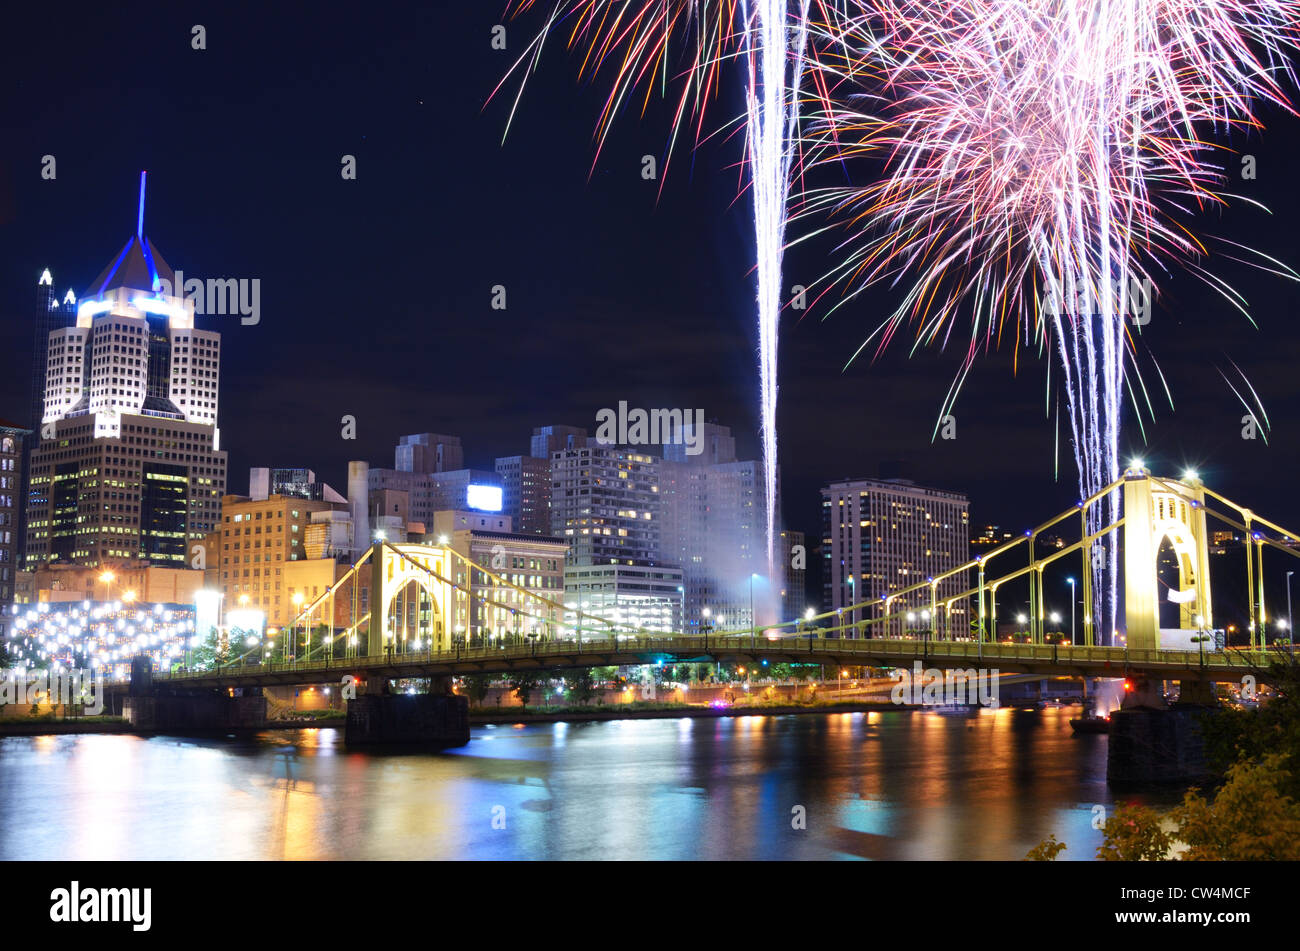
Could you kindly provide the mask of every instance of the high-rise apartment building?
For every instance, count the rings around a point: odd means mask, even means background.
[[[503,512],[511,517],[516,531],[523,533],[550,534],[550,497],[551,485],[549,460],[521,455],[497,458],[495,462],[495,469],[503,490]]]
[[[887,626],[873,625],[870,632],[875,636],[900,635],[909,629],[930,630],[943,637],[969,637],[970,605],[957,596],[971,587],[963,573],[939,581],[932,596],[924,583],[969,561],[969,499],[958,493],[924,487],[903,479],[837,481],[822,489],[823,531],[822,541],[824,609],[844,610],[843,623],[857,622],[885,616],[882,609],[847,610],[853,604],[888,596],[920,583],[921,589],[891,602],[889,614],[903,614]],[[905,618],[909,610],[916,616],[911,622]]]
[[[666,558],[660,542],[664,514],[659,489],[660,459],[634,449],[593,445],[557,450],[551,458],[551,534],[565,539],[569,545],[565,582],[567,626],[576,627],[577,610],[616,622],[623,630],[682,631],[683,589],[681,568]]]
[[[54,562],[93,565],[116,560],[140,560],[175,565],[186,563],[190,554],[217,525],[226,481],[226,455],[220,448],[217,422],[221,334],[196,328],[194,301],[165,295],[157,288],[174,286],[174,274],[143,231],[143,182],[140,227],[79,302],[74,326],[50,332],[40,438],[32,454],[28,504],[26,563],[29,569]]]
[[[659,468],[662,460],[636,450],[607,446],[594,445],[555,452],[551,461],[551,534],[570,541],[570,564],[665,564],[660,545],[662,514],[659,491]]]

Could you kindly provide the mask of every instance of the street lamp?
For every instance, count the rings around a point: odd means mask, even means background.
[[[1199,633],[1190,639],[1198,644],[1201,665],[1204,666],[1205,660],[1205,642],[1210,641],[1210,636],[1203,630],[1204,626],[1204,616],[1197,614],[1194,619]]]
[[[1070,638],[1072,645],[1075,639],[1075,602],[1076,598],[1075,585],[1075,579],[1071,576],[1066,579],[1071,589],[1071,619]]]
[[[1287,599],[1287,621],[1288,639],[1289,643],[1293,636],[1292,632],[1293,630],[1291,592],[1291,578],[1295,571],[1286,571],[1286,577]]]
[[[111,601],[111,587],[112,583],[115,579],[114,573],[110,570],[106,570],[100,575],[98,580],[104,583],[106,587],[106,601]]]
[[[1018,614],[1016,619],[1021,628],[1020,634],[1023,636],[1025,632],[1024,630],[1024,626],[1027,622],[1027,616],[1023,613]]]
[[[305,600],[305,595],[303,591],[298,591],[293,594],[291,600],[297,610],[294,620],[293,631],[291,635],[294,646],[294,653],[296,659],[296,628],[301,617],[301,607]]]

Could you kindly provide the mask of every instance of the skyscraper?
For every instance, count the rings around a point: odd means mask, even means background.
[[[501,482],[504,495],[504,512],[512,518],[516,532],[531,534],[549,534],[550,528],[549,502],[551,486],[549,460],[521,455],[497,458],[495,462],[496,473]]]
[[[824,606],[827,610],[847,609],[852,604],[887,597],[902,589],[926,582],[969,561],[969,499],[958,493],[924,487],[903,479],[840,481],[822,489],[823,527],[822,541]],[[971,587],[963,573],[938,581],[933,594],[924,587],[891,604],[889,613],[904,615],[886,625],[873,625],[869,633],[875,636],[899,635],[909,628],[931,630],[943,636],[969,637],[970,606],[957,595]],[[843,624],[884,616],[884,612],[875,608],[844,611]],[[912,622],[904,620],[909,609],[917,616]]]
[[[161,280],[174,287],[175,275],[143,231],[144,178],[142,173],[138,229],[79,302],[74,326],[50,332],[40,438],[33,452],[28,500],[26,563],[29,569],[51,562],[96,565],[109,561],[145,560],[177,566],[189,562],[191,552],[217,527],[226,479],[226,455],[219,446],[218,413],[220,333],[196,329],[194,301],[161,294]]]
[[[668,561],[682,566],[685,595],[685,630],[695,632],[702,626],[738,629],[781,620],[784,577],[770,578],[766,559],[764,486],[761,462],[736,460],[735,440],[728,427],[706,422],[698,440],[701,450],[696,456],[686,453],[686,442],[665,445],[660,481],[663,510],[663,550]]]
[[[23,422],[34,430],[39,430],[43,413],[44,392],[50,333],[73,325],[76,312],[76,296],[70,288],[60,301],[51,272],[46,267],[39,277],[32,321],[33,331],[33,361],[29,389],[28,414]],[[37,440],[34,432],[24,442],[18,494],[25,500],[31,472],[31,455]],[[16,568],[25,563],[26,523],[26,501],[18,504],[18,517],[14,531],[17,537],[16,556]]]
[[[681,630],[683,591],[681,567],[665,559],[661,546],[662,505],[659,490],[659,470],[663,460],[633,449],[596,445],[556,450],[551,459],[551,534],[565,539],[570,544],[564,573],[566,605],[630,628],[664,632]],[[576,613],[566,613],[566,625],[576,626]]]

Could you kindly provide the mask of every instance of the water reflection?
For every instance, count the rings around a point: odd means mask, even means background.
[[[430,859],[435,858],[689,859],[1018,859],[1050,832],[1069,845],[1062,859],[1091,859],[1102,835],[1091,828],[1093,804],[1113,804],[1105,782],[1106,737],[1070,735],[1068,709],[987,711],[969,718],[896,711],[805,716],[656,720],[480,727],[468,748],[435,755],[378,756],[345,751],[339,731],[319,729],[268,733],[243,741],[113,736],[10,737],[0,740],[0,858]],[[795,828],[796,806],[806,815],[806,829]]]

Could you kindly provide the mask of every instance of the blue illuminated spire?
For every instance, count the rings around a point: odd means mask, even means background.
[[[146,183],[147,170],[142,170],[140,177],[139,202],[138,211],[137,236],[142,242],[144,238],[143,227],[145,205]]]
[[[96,297],[114,288],[123,286],[146,292],[158,292],[161,277],[174,284],[174,273],[157,250],[145,236],[143,227],[145,207],[147,172],[142,170],[140,178],[136,234],[126,244],[114,260],[100,275],[87,291],[86,297]]]

